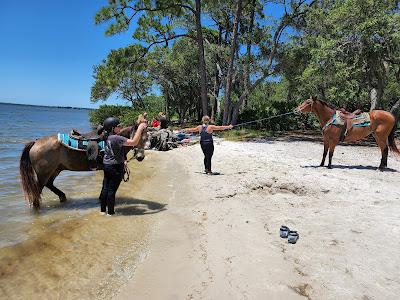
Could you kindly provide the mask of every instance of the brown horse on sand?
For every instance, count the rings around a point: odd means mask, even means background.
[[[332,168],[332,158],[336,145],[341,141],[349,142],[363,139],[372,133],[377,143],[381,150],[382,156],[381,161],[379,166],[379,170],[383,170],[387,166],[388,148],[389,149],[397,154],[400,154],[395,142],[395,134],[397,122],[397,118],[392,113],[381,110],[374,110],[369,113],[370,125],[363,127],[353,127],[346,130],[346,125],[337,126],[332,122],[337,110],[325,102],[314,97],[310,97],[298,106],[296,110],[299,112],[313,112],[317,117],[323,130],[324,151],[322,161],[320,166],[324,166],[327,153],[329,149],[329,161],[328,168]],[[354,118],[354,114],[349,113],[342,118]],[[347,132],[343,134],[345,130]]]
[[[61,203],[67,200],[64,193],[53,185],[54,180],[62,170],[79,171],[89,171],[93,170],[93,162],[88,157],[86,151],[80,151],[70,148],[59,142],[57,136],[47,136],[28,143],[24,147],[20,160],[20,171],[22,187],[26,198],[35,209],[39,209],[40,207],[42,189],[46,186],[48,188],[59,197]],[[145,157],[144,150],[148,140],[148,135],[146,130],[144,130],[138,145],[135,148],[134,156],[138,161],[142,161]],[[137,126],[131,126],[123,128],[119,134],[128,138],[133,137],[136,130]],[[127,152],[133,147],[127,147],[126,152]],[[91,158],[96,161],[97,155]]]

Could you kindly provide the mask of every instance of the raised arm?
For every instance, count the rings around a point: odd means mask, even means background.
[[[137,145],[139,143],[141,136],[141,135],[143,131],[147,126],[147,124],[145,123],[141,123],[138,127],[138,128],[135,133],[134,137],[132,139],[128,139],[123,145],[125,146],[129,146],[133,147]]]
[[[199,126],[191,128],[184,128],[183,131],[186,132],[190,133],[193,132],[200,132],[201,130],[201,125],[199,125]]]
[[[234,128],[233,127],[233,125],[222,126],[210,125],[209,128],[210,131],[220,131],[230,129]]]

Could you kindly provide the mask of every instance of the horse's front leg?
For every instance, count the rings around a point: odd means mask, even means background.
[[[334,151],[335,148],[338,142],[338,140],[334,140],[332,138],[329,142],[329,158],[328,169],[332,169],[332,159]]]
[[[53,183],[54,183],[55,177],[60,173],[57,173],[57,175],[50,178],[46,184],[45,186],[48,188],[59,197],[60,202],[66,202],[67,200],[65,193],[62,192],[62,191],[55,187]]]
[[[320,166],[324,166],[327,153],[328,153],[329,147],[329,143],[328,139],[324,138],[324,148],[322,160]]]

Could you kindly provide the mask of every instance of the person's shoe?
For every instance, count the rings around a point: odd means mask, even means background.
[[[100,212],[100,215],[106,215],[106,212]]]
[[[280,237],[283,238],[287,238],[288,236],[288,234],[290,230],[287,226],[283,225],[280,228]]]
[[[295,244],[297,241],[299,237],[299,233],[298,235],[297,231],[289,231],[288,238],[288,243],[290,243]]]
[[[114,216],[116,214],[114,213],[112,214],[107,214],[107,216]]]

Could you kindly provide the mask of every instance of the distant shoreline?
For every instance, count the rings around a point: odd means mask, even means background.
[[[25,104],[18,103],[2,102],[0,100],[0,104],[14,105],[23,106],[41,107],[54,108],[74,109],[83,110],[93,110],[96,108],[88,108],[80,107],[62,106],[57,106],[43,105]]]

